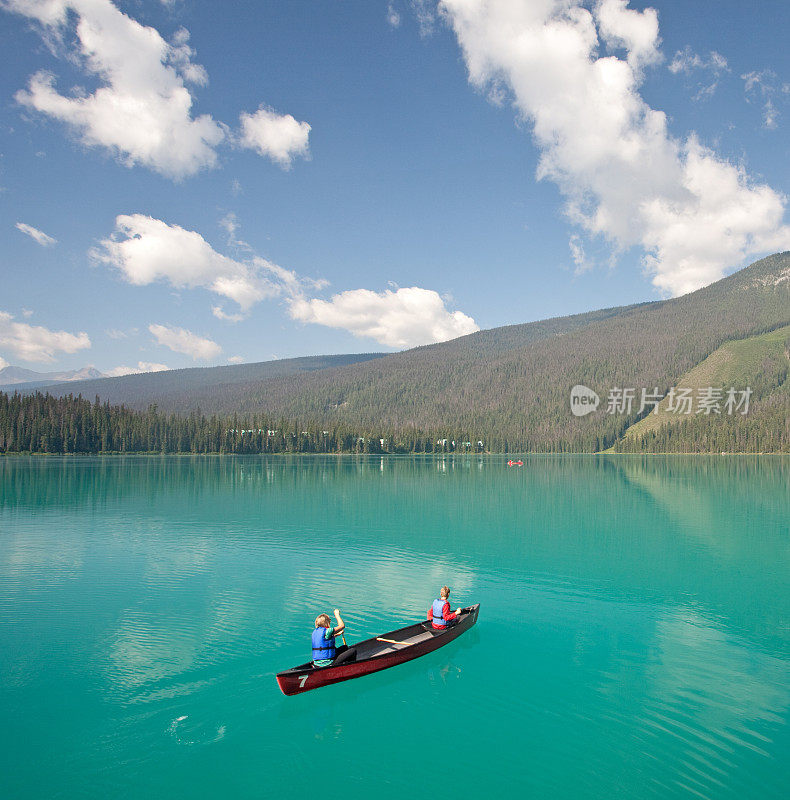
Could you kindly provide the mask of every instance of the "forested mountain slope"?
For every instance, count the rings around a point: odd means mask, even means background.
[[[146,397],[142,391],[133,397],[104,393],[99,382],[84,393],[140,407],[156,401],[163,409],[184,412],[199,406],[205,413],[265,414],[269,417],[407,436],[414,429],[460,441],[483,441],[491,451],[597,451],[612,446],[639,417],[638,402],[630,413],[607,414],[606,397],[614,387],[657,388],[664,393],[726,342],[758,336],[790,324],[790,252],[768,257],[708,287],[680,298],[475,333],[458,339],[345,366],[239,383],[201,387],[199,383]],[[603,400],[597,411],[585,417],[574,417],[569,410],[570,388],[581,383],[595,390]],[[63,387],[64,392],[75,391],[76,384]]]
[[[262,380],[358,363],[382,357],[385,353],[363,353],[338,355],[314,356],[254,363],[203,368],[192,368],[135,374],[103,379],[79,381],[47,386],[46,390],[53,396],[78,395],[91,399],[97,395],[113,404],[124,404],[131,408],[145,409],[152,403],[167,411],[190,411],[198,406],[190,399],[201,394],[222,396],[238,385],[259,384]]]
[[[518,449],[543,451],[600,450],[613,444],[638,416],[638,407],[630,414],[606,414],[605,399],[612,387],[658,388],[664,392],[726,341],[757,335],[790,324],[790,252],[766,258],[710,286],[680,298],[575,318],[481,332],[445,343],[415,349],[362,364],[332,370],[268,380],[256,386],[241,387],[216,400],[216,412],[257,411],[286,418],[346,424],[358,428],[404,431],[414,428],[461,440],[484,440],[490,450]],[[569,413],[569,391],[577,383],[594,388],[604,400],[596,412],[580,419]]]
[[[581,314],[482,331],[451,341],[394,354],[379,353],[308,357],[223,367],[182,369],[71,383],[47,387],[47,391],[54,396],[78,394],[90,399],[97,395],[104,401],[142,410],[153,404],[165,412],[188,413],[199,408],[206,413],[246,413],[263,409],[246,405],[246,400],[258,393],[263,382],[304,372],[328,370],[327,379],[331,383],[337,369],[375,359],[384,359],[389,366],[385,369],[397,369],[399,363],[412,364],[411,353],[418,354],[417,360],[430,369],[439,368],[449,361],[470,365],[521,348],[531,342],[557,336],[640,306],[625,306],[593,311]]]

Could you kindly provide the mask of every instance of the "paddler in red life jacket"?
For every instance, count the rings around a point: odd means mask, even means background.
[[[331,621],[328,615],[324,613],[318,615],[315,621],[315,626],[312,636],[312,660],[314,665],[318,667],[324,667],[355,659],[356,653],[355,648],[349,648],[345,645],[337,647],[334,638],[344,633],[345,625],[340,615],[339,609],[335,609],[334,613],[337,623],[335,627],[331,627]]]
[[[461,613],[461,607],[454,612],[450,609],[449,598],[450,590],[448,586],[443,586],[440,592],[440,597],[436,599],[428,610],[427,615],[427,619],[432,622],[433,629],[443,630],[457,622],[457,615]]]

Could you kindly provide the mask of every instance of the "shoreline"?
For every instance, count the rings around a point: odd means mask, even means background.
[[[328,456],[343,458],[418,458],[477,457],[494,458],[517,457],[521,458],[608,457],[721,457],[789,457],[790,452],[777,451],[771,452],[662,452],[623,453],[606,451],[588,452],[496,452],[474,453],[455,452],[441,453],[372,453],[332,452],[224,453],[220,452],[200,453],[181,452],[164,453],[160,451],[134,452],[112,451],[93,453],[86,452],[68,453],[47,453],[28,451],[13,451],[0,454],[0,458],[33,457],[87,458],[146,457],[189,457],[196,458],[219,457],[246,458],[281,457],[292,457],[307,458]]]

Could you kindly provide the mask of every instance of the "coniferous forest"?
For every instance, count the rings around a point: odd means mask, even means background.
[[[93,403],[78,396],[54,397],[48,394],[10,395],[0,392],[0,453],[103,454],[117,453],[252,454],[277,453],[377,453],[524,452],[520,442],[489,439],[465,431],[356,429],[343,425],[330,426],[268,417],[260,415],[223,417],[192,412],[187,416],[160,413],[154,405],[145,411],[136,411],[96,399]],[[620,452],[790,452],[790,423],[786,404],[774,396],[750,417],[694,417],[662,428],[643,437],[610,443]],[[568,443],[561,441],[556,448],[539,452],[573,452]]]
[[[326,427],[253,415],[247,418],[206,416],[196,411],[185,416],[161,413],[153,406],[143,413],[96,399],[93,403],[78,396],[55,397],[41,392],[25,395],[0,393],[0,453],[102,454],[119,453],[251,454],[270,453],[367,453],[480,452],[484,443],[442,437],[437,441],[433,436],[415,430],[394,434],[375,430],[353,430],[345,426]]]

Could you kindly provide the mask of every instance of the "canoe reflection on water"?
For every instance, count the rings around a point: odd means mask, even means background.
[[[422,621],[358,643],[349,649],[355,652],[341,663],[325,667],[317,667],[309,662],[281,672],[276,676],[279,687],[285,695],[293,695],[331,684],[359,677],[403,663],[431,652],[449,643],[476,624],[479,610],[479,603],[461,610],[457,623],[444,630],[434,629],[430,622]]]

